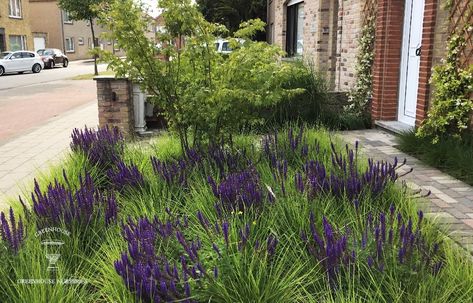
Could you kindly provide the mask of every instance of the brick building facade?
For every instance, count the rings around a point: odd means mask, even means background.
[[[347,91],[353,86],[355,79],[354,67],[356,60],[358,36],[361,30],[361,10],[362,6],[360,0],[343,0],[338,1],[328,0],[312,0],[308,1],[298,0],[268,0],[268,42],[281,46],[288,54],[292,32],[296,31],[299,50],[296,49],[295,53],[289,55],[298,56],[303,55],[306,60],[313,62],[318,69],[326,72],[331,89],[338,91]],[[297,9],[297,22],[291,22],[291,13]]]
[[[445,48],[448,37],[449,14],[445,6],[445,0],[291,0],[268,0],[268,42],[279,45],[291,56],[300,56],[309,61],[313,61],[319,70],[326,72],[328,82],[333,90],[345,92],[352,88],[356,80],[355,66],[358,49],[358,40],[366,15],[367,4],[372,3],[374,7],[370,11],[376,13],[376,27],[374,51],[373,80],[373,91],[371,107],[371,114],[373,121],[394,121],[407,126],[419,125],[426,117],[432,95],[432,87],[429,82],[432,72],[432,67],[445,56]],[[469,1],[454,0],[454,5],[467,8]]]
[[[28,0],[0,0],[0,52],[8,50],[14,50],[31,49],[33,46],[33,41],[29,21],[30,15],[29,4]]]
[[[89,21],[74,21],[70,20],[68,14],[60,9],[56,0],[29,0],[31,12],[31,28],[33,32],[35,44],[35,49],[44,48],[56,48],[61,50],[67,55],[70,60],[87,59],[93,58],[89,52],[93,48],[93,43],[90,25]],[[122,54],[120,50],[115,46],[114,42],[100,36],[105,30],[94,23],[95,34],[97,40],[97,46],[105,50],[116,52]]]

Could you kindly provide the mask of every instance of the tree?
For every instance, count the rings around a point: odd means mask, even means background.
[[[142,8],[133,0],[115,0],[109,4],[103,5],[100,10],[99,20],[126,53],[126,58],[122,59],[109,52],[101,51],[102,60],[107,61],[118,77],[127,77],[142,84],[143,89],[154,95],[154,101],[164,113],[171,129],[179,136],[183,150],[207,141],[213,144],[224,142],[232,143],[232,134],[236,134],[243,126],[261,123],[261,117],[257,115],[260,109],[276,104],[289,95],[301,93],[302,89],[286,89],[282,86],[292,74],[300,72],[293,69],[293,65],[282,62],[281,58],[283,54],[280,48],[269,45],[265,42],[255,42],[251,40],[257,32],[264,29],[265,23],[258,19],[244,22],[229,40],[234,51],[226,57],[218,53],[213,46],[217,36],[227,35],[228,31],[224,26],[206,21],[191,0],[160,0],[159,5],[163,10],[165,29],[156,35],[162,46],[158,47],[144,35],[148,23],[142,17]],[[185,44],[173,43],[173,41],[181,41],[185,36]],[[245,41],[242,46],[239,41]]]
[[[240,23],[253,19],[257,19],[258,18],[266,22],[267,18],[267,0],[198,0],[196,1],[201,12],[207,21],[225,25],[231,33],[236,32],[239,28]],[[261,41],[265,41],[265,35],[261,32],[257,34],[256,39]]]
[[[91,31],[94,50],[97,48],[94,26],[94,20],[97,16],[97,12],[94,7],[103,3],[108,0],[59,0],[59,7],[63,10],[68,12],[72,20],[85,20],[90,22]],[[94,54],[94,71],[95,75],[98,75],[97,60],[97,55]]]

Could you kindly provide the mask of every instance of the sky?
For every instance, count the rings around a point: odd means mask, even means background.
[[[157,7],[157,0],[142,0],[145,4],[149,6],[150,10],[150,14],[154,17],[158,16],[159,14],[159,9]]]
[[[157,8],[157,4],[158,0],[142,0],[145,4],[149,6],[150,10],[150,12],[151,16],[155,17],[159,15],[160,14],[160,10]],[[196,2],[193,0],[194,4]]]

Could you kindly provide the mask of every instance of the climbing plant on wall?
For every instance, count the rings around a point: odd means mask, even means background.
[[[460,51],[465,45],[465,38],[461,35],[454,34],[449,39],[446,59],[439,65],[435,67],[433,73],[431,81],[435,88],[435,92],[431,107],[428,113],[428,117],[417,131],[417,135],[421,137],[432,137],[433,143],[437,143],[442,134],[447,134],[461,139],[462,134],[467,130],[473,109],[473,101],[471,97],[473,93],[473,64],[466,68],[462,68],[459,63],[460,57]],[[466,30],[473,31],[473,27],[469,26]]]
[[[357,79],[353,88],[349,93],[348,104],[345,108],[346,111],[353,114],[360,115],[366,114],[368,111],[369,100],[372,93],[372,69],[374,58],[375,25],[375,16],[373,15],[367,18],[361,32],[361,35],[359,39],[359,51],[357,56],[356,71]]]

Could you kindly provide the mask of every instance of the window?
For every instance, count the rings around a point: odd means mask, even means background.
[[[84,45],[84,38],[82,37],[78,37],[77,39],[78,45]]]
[[[21,0],[9,0],[9,17],[17,18],[21,18],[22,16],[22,9]]]
[[[10,45],[10,49],[11,51],[15,51],[27,49],[26,40],[26,36],[18,35],[10,35],[9,38]]]
[[[120,49],[119,45],[118,40],[114,40],[113,46],[113,50],[116,51],[120,51]]]
[[[34,53],[26,52],[22,52],[20,53],[22,58],[34,58],[35,56],[35,54]]]
[[[92,49],[93,48],[92,41],[92,40],[89,36],[88,40],[88,44],[87,44],[89,49]]]
[[[75,51],[74,46],[74,41],[72,37],[67,37],[66,39],[65,37],[66,46],[65,44],[66,50],[66,52],[73,52]]]
[[[71,18],[70,13],[66,11],[63,11],[63,22],[67,24],[72,24],[73,22]]]
[[[6,51],[6,45],[5,36],[5,32],[4,28],[0,28],[0,52],[2,52]]]
[[[298,56],[302,55],[303,51],[303,32],[304,16],[303,5],[302,1],[293,0],[288,3],[287,8],[287,19],[286,42],[286,51],[289,56]]]

